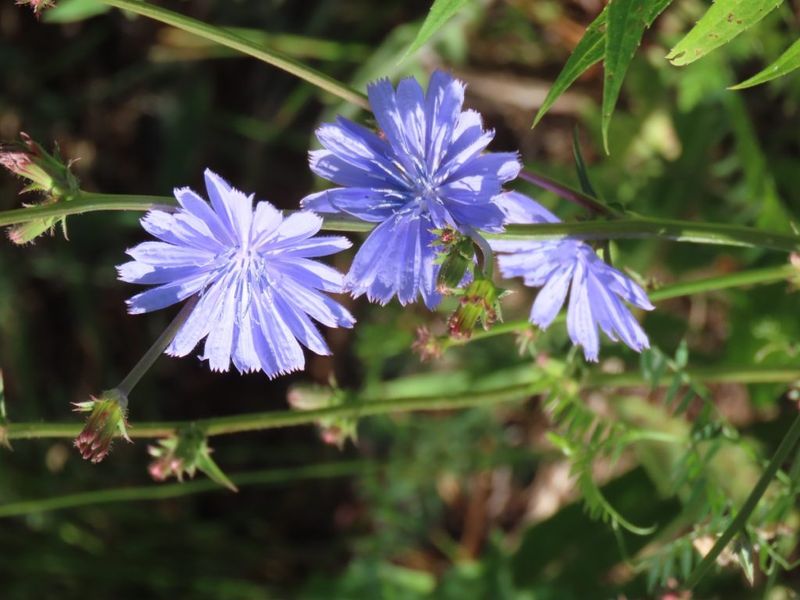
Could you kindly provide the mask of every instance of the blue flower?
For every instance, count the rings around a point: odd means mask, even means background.
[[[310,152],[310,166],[314,173],[341,186],[305,197],[302,206],[323,213],[344,212],[366,221],[378,224],[359,250],[346,279],[346,287],[356,297],[366,293],[370,300],[385,304],[396,294],[401,304],[413,302],[420,292],[427,306],[433,308],[441,300],[436,288],[439,265],[434,263],[437,251],[431,246],[436,237],[432,230],[449,227],[468,234],[477,229],[502,230],[503,213],[492,201],[502,190],[502,184],[516,177],[520,168],[516,153],[483,153],[495,133],[483,129],[481,116],[473,110],[462,111],[465,84],[438,70],[432,75],[427,94],[413,78],[403,79],[395,90],[388,80],[380,80],[368,86],[368,96],[380,132],[376,133],[343,118],[319,127],[317,136],[324,149]]]
[[[253,208],[253,195],[248,196],[235,189],[213,172],[205,170],[205,179],[210,205],[189,188],[175,189],[175,195],[180,206],[174,213],[154,209],[140,221],[144,229],[160,240],[142,243],[126,252],[135,260],[118,266],[120,279],[126,282],[157,285],[128,299],[129,313],[152,312],[199,294],[198,302],[165,352],[174,356],[186,356],[206,337],[203,357],[213,371],[228,371],[231,361],[240,372],[264,371],[270,378],[304,368],[304,356],[300,344],[320,355],[330,354],[328,346],[310,317],[329,327],[351,327],[355,321],[348,311],[322,292],[341,293],[344,277],[335,270],[312,259],[348,248],[351,243],[344,237],[313,237],[320,229],[323,220],[313,213],[302,211],[285,218],[271,203],[260,201]]]
[[[489,243],[498,254],[498,264],[504,277],[523,277],[526,286],[541,287],[531,310],[530,321],[543,329],[551,324],[559,312],[571,287],[567,316],[568,332],[573,344],[582,346],[586,360],[594,362],[598,361],[599,345],[598,326],[613,341],[621,341],[638,352],[649,347],[648,337],[621,299],[641,309],[650,310],[654,308],[642,288],[619,271],[603,262],[589,245],[579,240],[566,239],[553,241],[527,241],[493,240]],[[496,201],[507,215],[506,223],[543,223],[560,221],[555,216],[530,198],[515,192],[509,192]]]

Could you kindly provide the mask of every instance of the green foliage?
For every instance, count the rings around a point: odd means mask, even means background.
[[[433,35],[442,28],[444,24],[459,12],[459,11],[472,0],[434,0],[429,12],[418,31],[416,37],[400,59],[400,62],[417,51],[431,39]]]
[[[48,23],[70,23],[84,20],[107,12],[111,8],[100,0],[59,0],[59,2],[52,8],[43,13],[43,20]]]
[[[739,90],[756,86],[786,75],[792,72],[800,67],[800,39],[798,39],[775,61],[770,65],[755,75],[742,82],[731,87],[730,89]]]
[[[670,51],[666,58],[674,65],[679,66],[687,65],[703,57],[715,49],[729,42],[737,36],[757,23],[773,10],[782,4],[784,0],[715,0],[701,19]]]

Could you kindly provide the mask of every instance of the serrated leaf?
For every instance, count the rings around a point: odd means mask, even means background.
[[[675,66],[683,66],[691,63],[730,41],[744,31],[758,22],[769,13],[783,3],[783,0],[716,0],[696,25],[678,43],[669,53],[666,58]]]
[[[646,16],[645,5],[639,0],[612,0],[608,6],[608,24],[605,42],[604,69],[604,84],[601,114],[601,130],[605,152],[609,154],[608,137],[608,130],[613,112],[619,96],[624,77],[640,43],[646,27]]]
[[[43,13],[42,20],[48,23],[67,23],[79,21],[102,14],[110,10],[112,8],[99,0],[59,0],[57,5]]]
[[[790,46],[777,60],[763,70],[750,78],[740,83],[730,87],[731,90],[738,90],[753,87],[786,75],[799,68],[800,68],[800,38],[795,43]]]
[[[402,62],[406,58],[418,50],[451,18],[464,6],[470,1],[468,0],[434,0],[429,12],[418,32],[416,37],[412,43],[398,62]]]
[[[536,126],[541,119],[557,100],[574,82],[577,78],[593,65],[602,60],[605,46],[605,32],[607,12],[607,7],[598,16],[587,28],[583,36],[579,42],[552,86],[535,117],[532,127]]]

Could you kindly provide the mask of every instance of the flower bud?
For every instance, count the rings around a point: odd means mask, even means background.
[[[69,168],[60,158],[57,151],[52,155],[45,151],[43,147],[34,141],[26,133],[20,133],[20,141],[0,143],[0,164],[13,173],[29,182],[22,192],[39,191],[57,199],[68,199],[72,195],[79,191],[78,181]]]
[[[458,339],[466,339],[470,337],[479,321],[486,330],[498,320],[500,291],[490,280],[481,278],[473,281],[464,291],[457,308],[448,321],[448,328],[452,337]]]
[[[472,265],[474,261],[474,248],[472,240],[468,237],[455,230],[447,228],[436,232],[440,237],[432,244],[441,248],[436,260],[441,265],[437,281],[437,288],[443,293],[447,293],[461,284],[467,271]]]
[[[32,9],[37,18],[43,10],[55,6],[55,0],[17,0],[16,3],[18,5],[29,5]]]
[[[157,481],[164,481],[171,476],[182,482],[185,474],[193,478],[198,470],[204,473],[213,481],[235,492],[238,490],[231,480],[225,475],[211,457],[213,450],[209,447],[206,435],[197,425],[191,425],[178,431],[176,435],[159,441],[157,446],[148,446],[148,452],[155,460],[148,466],[148,471],[153,479]]]
[[[87,402],[73,403],[75,412],[86,412],[90,413],[84,428],[75,440],[74,444],[84,459],[89,460],[93,463],[99,463],[108,455],[114,438],[119,435],[127,441],[132,442],[127,432],[128,425],[126,420],[127,402],[127,397],[115,388],[104,393],[98,398],[93,398]]]
[[[297,410],[320,410],[341,405],[347,401],[347,396],[342,390],[327,387],[303,385],[297,385],[291,387],[288,393],[287,399],[291,407]],[[317,420],[316,424],[319,429],[321,438],[325,443],[336,446],[341,450],[349,439],[357,444],[357,420],[349,417],[324,417]]]
[[[440,358],[444,350],[442,342],[434,335],[430,331],[427,327],[422,326],[417,329],[417,337],[411,347],[413,351],[419,354],[421,362],[425,362],[429,360]]]

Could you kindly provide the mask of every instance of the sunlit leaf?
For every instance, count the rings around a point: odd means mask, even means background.
[[[463,7],[470,1],[468,0],[434,0],[430,10],[411,45],[402,56],[401,61],[418,50],[451,18]]]
[[[606,18],[608,9],[606,7],[587,28],[584,34],[552,86],[537,113],[532,126],[535,127],[555,102],[574,82],[577,78],[593,65],[602,60],[605,46],[605,36]]]
[[[716,0],[696,25],[678,43],[666,57],[673,65],[680,66],[689,64],[728,42],[758,22],[781,4],[784,0]]]
[[[769,66],[750,78],[740,83],[729,88],[733,90],[744,89],[765,83],[788,74],[800,67],[800,39],[798,39],[774,62]]]

